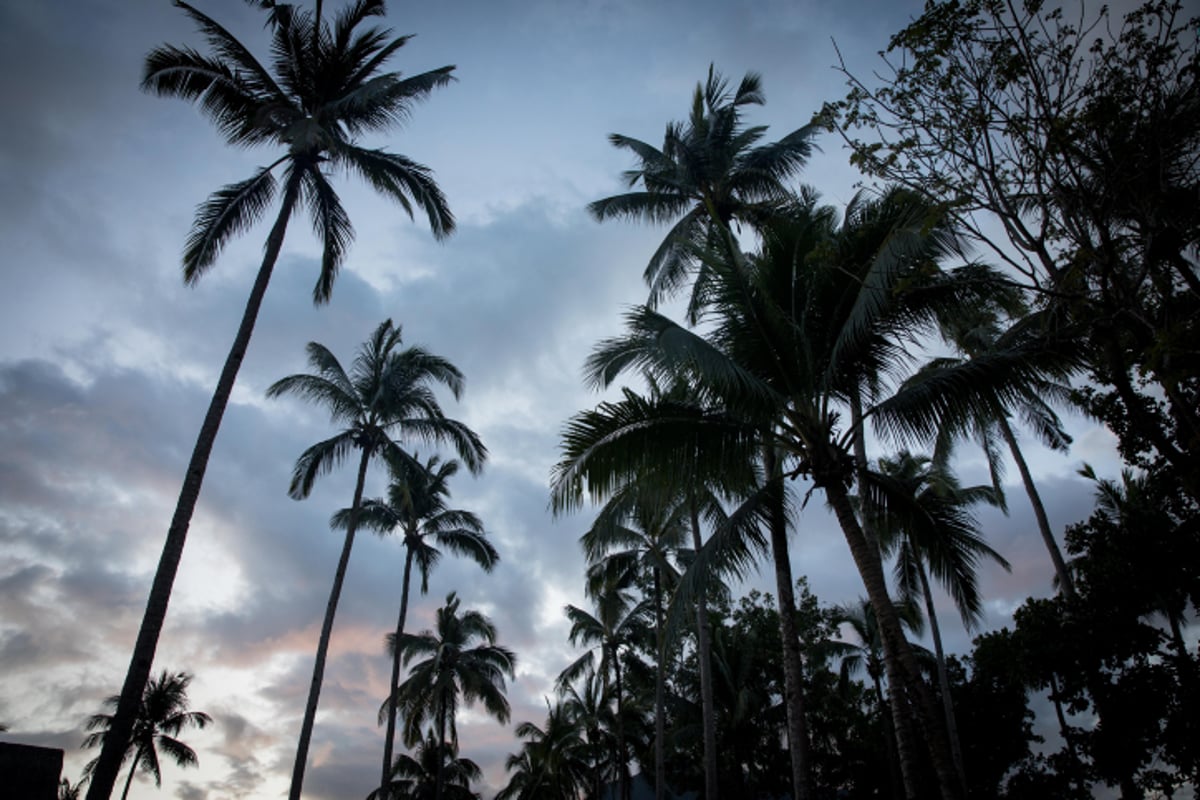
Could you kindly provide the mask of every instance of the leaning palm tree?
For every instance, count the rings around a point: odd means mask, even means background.
[[[420,593],[427,594],[429,574],[441,558],[440,546],[456,554],[468,557],[489,573],[499,560],[499,555],[488,539],[482,523],[474,513],[447,508],[449,493],[448,480],[458,472],[459,462],[452,459],[443,463],[437,456],[433,456],[423,465],[406,458],[391,464],[391,478],[387,499],[365,500],[362,505],[359,523],[382,534],[395,533],[402,537],[406,553],[402,579],[400,609],[394,637],[398,640],[403,634],[406,622],[413,565],[420,571]],[[387,800],[391,773],[397,710],[393,703],[387,703],[384,761],[380,800]],[[394,695],[399,684],[401,654],[398,650],[393,653],[389,696]],[[348,510],[335,516],[335,526],[348,527],[351,515]]]
[[[414,755],[400,754],[396,759],[389,773],[385,794],[382,788],[372,791],[366,800],[385,800],[389,797],[404,798],[411,800],[434,800],[438,790],[437,777],[440,769],[443,776],[442,795],[447,800],[477,800],[481,796],[470,789],[470,784],[483,778],[481,767],[471,759],[458,757],[458,746],[442,747],[431,729],[416,748]]]
[[[765,104],[760,74],[748,73],[733,92],[721,74],[710,66],[706,82],[696,87],[688,121],[668,123],[661,149],[625,135],[610,134],[612,145],[632,151],[639,163],[623,177],[631,191],[593,202],[587,207],[596,219],[626,218],[674,225],[652,257],[643,275],[650,288],[651,307],[681,288],[697,264],[696,250],[716,242],[715,231],[732,223],[759,224],[791,196],[785,183],[800,170],[812,152],[817,127],[808,124],[774,143],[760,144],[767,126],[746,127],[741,116],[746,106]],[[694,293],[692,311],[698,312],[700,293]]]
[[[435,627],[416,634],[405,634],[398,638],[388,637],[390,647],[401,652],[405,666],[419,657],[423,659],[412,665],[407,678],[388,702],[396,704],[405,721],[404,738],[407,745],[412,746],[422,739],[425,726],[431,723],[437,744],[443,748],[458,747],[456,720],[460,700],[470,706],[480,703],[485,711],[504,725],[510,718],[510,706],[505,695],[505,675],[511,680],[515,674],[516,657],[509,649],[496,644],[497,632],[491,620],[478,611],[470,610],[460,613],[461,601],[453,591],[447,595],[445,605],[437,610]],[[434,798],[441,800],[445,778],[442,758],[438,764]]]
[[[185,729],[193,727],[203,729],[213,720],[207,713],[189,710],[187,692],[192,676],[184,671],[172,674],[164,670],[158,678],[149,681],[138,709],[132,735],[122,748],[121,761],[132,755],[132,761],[121,799],[127,798],[137,768],[154,778],[155,786],[161,786],[160,750],[181,767],[197,766],[198,760],[195,751],[176,737]],[[84,740],[83,747],[88,748],[106,744],[114,737],[114,715],[101,713],[91,716],[86,727],[93,732]],[[99,757],[85,766],[84,777],[93,779],[99,762]],[[120,696],[113,695],[104,703],[115,710],[119,706]],[[79,788],[61,787],[65,791],[73,790],[77,795]]]
[[[192,101],[213,121],[227,142],[237,147],[274,146],[280,154],[245,180],[225,186],[200,205],[183,253],[183,279],[191,285],[212,267],[226,243],[261,219],[278,196],[280,202],[248,301],[199,433],[165,541],[114,718],[112,744],[105,747],[88,791],[89,800],[110,797],[120,764],[120,741],[129,737],[138,703],[149,676],[188,530],[217,434],[291,218],[301,206],[309,212],[323,252],[313,301],[326,302],[353,236],[352,224],[329,179],[334,170],[356,174],[412,215],[414,205],[426,214],[434,237],[441,239],[454,231],[454,219],[430,169],[402,155],[362,146],[355,141],[363,134],[385,130],[407,119],[415,104],[451,80],[451,66],[407,77],[381,70],[410,37],[393,37],[389,29],[363,25],[386,11],[383,0],[358,0],[338,14],[331,24],[321,19],[319,0],[315,14],[289,4],[257,3],[271,8],[272,58],[268,69],[224,27],[191,5],[175,3],[195,23],[211,48],[211,54],[169,44],[156,48],[146,58],[141,87],[150,93]]]
[[[473,473],[481,470],[487,452],[477,435],[463,423],[445,417],[431,385],[443,384],[458,398],[464,385],[462,373],[451,363],[418,347],[402,348],[401,329],[387,319],[379,325],[357,355],[348,373],[326,347],[313,341],[307,346],[308,360],[315,374],[300,373],[282,378],[267,389],[268,398],[292,394],[328,407],[333,422],[346,425],[339,433],[308,448],[296,461],[288,494],[297,499],[308,496],[318,475],[329,471],[356,450],[360,452],[352,504],[344,524],[346,532],[317,647],[313,676],[299,739],[290,795],[291,800],[299,799],[320,692],[331,631],[359,519],[366,473],[372,457],[383,456],[395,464],[413,459],[394,441],[397,437],[452,446]]]
[[[998,495],[991,486],[963,487],[945,465],[934,464],[930,458],[903,451],[894,457],[879,459],[879,473],[873,476],[871,489],[876,495],[874,525],[884,551],[896,554],[894,576],[902,600],[924,604],[934,646],[942,705],[955,766],[965,792],[967,783],[938,620],[928,577],[932,574],[952,596],[968,631],[977,629],[982,620],[982,600],[978,585],[978,570],[981,559],[991,559],[1007,570],[1011,569],[1007,561],[983,540],[971,506],[981,503],[999,505]]]

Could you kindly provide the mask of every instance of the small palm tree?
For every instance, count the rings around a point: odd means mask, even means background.
[[[276,173],[282,172],[282,194],[258,273],[196,442],[164,544],[114,718],[112,745],[104,748],[87,794],[90,800],[107,800],[116,781],[121,755],[116,742],[127,739],[150,672],[191,520],[214,443],[290,221],[299,208],[307,208],[324,251],[313,294],[315,303],[326,302],[353,237],[353,227],[329,179],[333,170],[356,174],[412,216],[414,204],[427,215],[433,235],[440,239],[453,232],[455,221],[430,169],[404,156],[359,145],[356,140],[363,134],[389,129],[407,118],[415,104],[451,80],[451,65],[409,77],[381,69],[410,37],[394,37],[388,29],[363,25],[385,14],[385,0],[361,0],[345,7],[331,24],[322,20],[319,0],[314,13],[271,0],[254,3],[268,9],[272,40],[270,70],[219,23],[183,1],[174,4],[191,18],[209,44],[212,54],[170,45],[159,46],[146,56],[141,88],[151,93],[191,101],[215,124],[228,143],[237,147],[275,146],[280,154],[245,180],[225,186],[200,205],[182,257],[184,281],[192,285],[212,266],[226,243],[261,219],[280,193]]]
[[[195,751],[176,737],[184,730],[193,727],[203,729],[212,721],[210,716],[203,712],[189,710],[187,692],[192,676],[185,672],[172,674],[164,670],[158,678],[149,681],[138,709],[132,734],[122,753],[122,762],[132,754],[132,761],[122,795],[122,800],[127,797],[135,773],[139,767],[154,778],[156,786],[161,786],[160,750],[181,767],[197,766],[198,760]],[[92,715],[87,724],[87,729],[95,732],[88,735],[82,746],[88,748],[103,744],[112,739],[114,714],[100,714]],[[93,776],[100,757],[85,766],[85,778]],[[114,694],[104,703],[115,710],[119,706],[120,697]],[[67,786],[59,790],[78,792],[80,786],[71,787]]]
[[[438,546],[471,559],[489,573],[499,561],[499,555],[488,539],[482,523],[474,513],[447,508],[449,493],[448,480],[458,472],[459,462],[452,459],[443,463],[434,455],[422,466],[414,460],[405,459],[391,464],[391,479],[387,500],[377,499],[363,501],[360,518],[361,524],[384,534],[395,533],[402,537],[406,553],[402,581],[400,609],[394,637],[399,640],[405,629],[413,565],[417,566],[421,577],[420,591],[427,594],[429,574],[442,556]],[[391,769],[396,721],[396,705],[390,702],[386,706],[386,729],[384,753],[385,770],[381,780],[381,787],[386,787]],[[394,649],[389,696],[394,696],[399,684],[401,652]],[[351,515],[348,510],[335,517],[335,526],[346,527]]]
[[[61,778],[57,792],[57,800],[79,800],[82,789],[86,778],[74,784],[72,784],[68,778]]]
[[[452,591],[437,612],[435,628],[416,634],[405,634],[399,638],[388,637],[389,647],[400,650],[406,667],[415,659],[424,658],[412,666],[408,676],[392,699],[405,719],[405,743],[411,747],[422,739],[425,726],[431,722],[439,747],[458,746],[456,718],[460,700],[470,706],[480,702],[486,712],[505,725],[510,718],[510,707],[506,697],[506,676],[511,680],[515,675],[516,656],[511,650],[496,644],[497,631],[491,620],[478,611],[470,610],[460,613],[461,600]],[[443,761],[439,761],[435,798],[441,800],[444,781]]]
[[[767,126],[746,127],[741,116],[747,106],[764,104],[761,75],[748,72],[733,92],[722,75],[710,66],[706,81],[695,88],[690,114],[686,123],[669,122],[661,149],[625,135],[610,134],[612,145],[632,151],[639,163],[623,175],[627,186],[642,188],[593,202],[588,207],[595,219],[628,218],[658,223],[675,223],[645,269],[652,307],[682,287],[697,260],[697,252],[713,242],[715,227],[727,227],[734,222],[756,225],[791,197],[786,183],[806,162],[814,147],[812,140],[818,129],[811,124],[796,130],[777,142],[759,145]],[[698,311],[698,292],[693,297],[693,312]]]
[[[367,800],[384,800],[388,797],[405,798],[409,800],[434,800],[438,790],[437,777],[440,770],[443,776],[442,795],[446,800],[478,800],[479,794],[471,791],[470,784],[482,780],[482,771],[478,764],[471,759],[459,757],[457,745],[441,746],[431,729],[417,746],[414,755],[401,754],[397,756],[389,774],[389,781],[386,786],[387,794],[377,789],[369,794]]]
[[[326,347],[313,341],[307,347],[309,361],[316,374],[295,374],[281,379],[267,389],[269,398],[291,393],[328,407],[333,421],[347,426],[336,435],[308,448],[295,463],[289,494],[298,500],[309,495],[317,475],[329,471],[356,449],[360,454],[352,504],[344,524],[346,534],[324,618],[293,772],[291,800],[299,800],[333,622],[359,519],[366,473],[371,459],[381,454],[394,464],[412,460],[393,437],[450,444],[473,472],[481,470],[487,451],[475,433],[462,423],[445,417],[430,384],[444,384],[458,399],[463,388],[463,375],[449,362],[418,347],[402,348],[401,329],[385,319],[360,350],[348,374]]]
[[[516,734],[523,741],[521,751],[506,758],[506,770],[513,774],[508,783],[496,796],[496,800],[537,800],[541,798],[577,798],[588,785],[589,766],[586,755],[588,746],[582,722],[565,703],[551,703],[547,700],[547,717],[543,727],[527,721],[517,727]]]

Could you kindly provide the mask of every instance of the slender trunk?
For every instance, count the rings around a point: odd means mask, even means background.
[[[655,683],[655,800],[665,800],[665,718],[664,711],[665,689],[665,671],[663,662],[665,654],[663,626],[662,594],[660,569],[656,566],[654,570],[654,577],[655,632],[657,657]]]
[[[288,185],[276,220],[268,237],[263,259],[245,308],[242,319],[227,357],[196,441],[160,558],[117,707],[88,788],[87,800],[109,800],[120,768],[123,754],[132,732],[137,709],[148,681],[194,509],[198,499],[210,455],[239,370],[247,350],[261,305],[283,242],[288,221],[298,196],[299,183],[293,179]]]
[[[696,600],[697,644],[700,671],[705,787],[705,800],[717,800],[719,793],[717,769],[714,692],[711,659],[711,630],[707,604],[707,586],[701,588]],[[693,546],[696,552],[700,551],[703,545],[698,509],[694,497],[690,509],[690,518]]]
[[[1075,745],[1074,738],[1068,725],[1059,695],[1059,691],[1056,677],[1052,672],[1049,677],[1050,689],[1050,698],[1053,704],[1061,735],[1068,749],[1073,768],[1077,789],[1083,792],[1081,763]]]
[[[138,753],[134,759],[127,777],[122,795],[122,800],[127,800],[131,785],[140,757],[140,753]]]
[[[892,799],[898,800],[904,791],[902,775],[897,757],[894,727],[890,706],[890,701],[884,692],[877,668],[872,667],[872,677],[880,706],[880,713],[884,726],[885,745],[889,768],[890,781],[889,785]]]
[[[1022,453],[1018,446],[1014,433],[1006,418],[1000,416],[999,427],[1016,464],[1035,515],[1038,527],[1053,564],[1060,586],[1067,597],[1073,599],[1077,596],[1073,579],[1066,565],[1050,526],[1047,514]]]
[[[612,646],[612,661],[614,673],[614,683],[616,694],[617,715],[618,763],[621,800],[631,800],[631,784],[624,729],[623,697],[621,671],[617,646]]]
[[[804,715],[802,665],[795,619],[796,608],[787,538],[787,532],[782,479],[777,474],[775,453],[769,444],[764,449],[764,464],[767,480],[771,482],[772,490],[769,500],[770,534],[778,597],[780,628],[783,657],[786,713],[789,750],[792,772],[793,796],[798,800],[809,800],[807,752],[807,734]]]
[[[395,633],[391,677],[387,705],[387,716],[380,796],[379,800],[390,800],[390,792],[386,787],[390,786],[391,766],[393,756],[396,724],[396,713],[395,700],[398,689],[402,654],[400,645],[406,622],[411,570],[414,556],[412,547],[408,545],[403,576],[401,604]]]
[[[350,556],[358,520],[367,469],[371,455],[371,447],[364,447],[361,457],[346,535],[329,598],[317,648],[313,674],[298,744],[289,796],[289,800],[300,800],[309,747],[322,684],[325,665],[335,615]]]
[[[934,645],[938,676],[945,722],[954,764],[964,794],[968,792],[965,770],[965,766],[957,727],[939,624],[936,615],[931,592],[924,566],[918,561],[917,568],[923,594],[932,637]]]
[[[894,663],[884,660],[890,686],[887,696],[899,766],[905,794],[909,800],[916,798],[919,793],[916,783],[917,775],[915,760],[917,736],[906,708],[905,682],[893,673]],[[865,431],[860,390],[850,392],[849,401],[851,424],[855,432],[853,442],[855,479],[858,489],[860,505],[860,528],[876,560],[880,558],[879,542],[875,529],[875,505],[867,488],[868,460],[865,444]]]
[[[897,613],[888,593],[878,549],[870,545],[855,517],[844,485],[835,481],[824,486],[827,498],[837,517],[867,591],[880,631],[893,709],[900,712],[895,719],[898,732],[905,717],[904,695],[911,697],[911,706],[923,731],[942,796],[946,800],[955,800],[961,796],[945,730],[931,693],[925,684],[912,647],[904,636]],[[899,735],[897,743],[902,766],[910,759],[906,772],[906,792],[910,791],[908,775],[916,776],[915,755]]]
[[[435,796],[434,800],[441,800],[443,790],[445,757],[446,755],[445,742],[446,710],[447,704],[444,697],[438,712],[438,758],[435,781]]]

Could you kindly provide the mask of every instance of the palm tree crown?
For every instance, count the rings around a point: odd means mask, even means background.
[[[415,103],[451,80],[452,65],[405,78],[398,72],[381,72],[387,61],[412,37],[394,37],[389,29],[361,25],[386,13],[384,0],[359,0],[345,7],[330,24],[315,13],[287,4],[271,3],[271,59],[267,68],[222,25],[187,3],[176,0],[175,5],[194,21],[212,49],[210,54],[168,44],[153,49],[146,58],[142,86],[148,92],[192,101],[213,122],[229,144],[241,147],[275,145],[283,153],[246,180],[225,186],[200,205],[184,252],[184,277],[191,284],[212,266],[227,241],[257,221],[275,198],[278,188],[274,172],[282,168],[285,190],[284,207],[290,217],[298,201],[306,207],[324,247],[320,277],[314,289],[314,301],[326,302],[353,235],[352,225],[329,180],[331,168],[358,175],[413,216],[413,204],[426,213],[433,234],[440,239],[454,230],[454,219],[428,168],[403,156],[358,145],[355,138],[406,121]]]
[[[633,151],[639,165],[623,175],[629,189],[641,185],[641,189],[591,202],[588,210],[599,220],[624,217],[674,225],[645,270],[652,306],[682,287],[696,261],[696,252],[711,240],[714,222],[723,227],[734,221],[757,225],[791,196],[785,182],[803,166],[812,151],[816,128],[810,125],[796,130],[777,142],[759,145],[767,130],[765,126],[745,127],[741,116],[746,107],[765,103],[760,75],[748,72],[733,92],[721,74],[711,66],[706,81],[695,90],[687,123],[669,122],[661,150],[639,140],[619,134],[609,135],[612,145]]]

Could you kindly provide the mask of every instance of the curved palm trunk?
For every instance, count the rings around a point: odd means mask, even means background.
[[[357,525],[367,469],[372,449],[368,447],[363,450],[358,471],[350,518],[343,546],[329,598],[317,648],[313,674],[298,744],[289,796],[289,800],[299,800],[305,772],[308,751],[322,684],[325,665],[333,623],[350,556]]]
[[[887,695],[887,712],[891,715],[893,740],[905,795],[911,800],[919,795],[916,783],[915,752],[917,739],[907,707],[904,685],[893,672],[894,664],[885,658],[885,667],[891,688]],[[867,467],[868,461],[865,444],[865,429],[862,410],[861,394],[857,391],[849,393],[849,406],[852,426],[856,433],[853,441],[855,478],[858,486],[861,508],[861,518],[860,529],[876,559],[880,559],[878,538],[874,529],[874,504],[867,490]]]
[[[1076,591],[1072,577],[1066,565],[1050,526],[1047,514],[1022,453],[1007,419],[999,417],[999,427],[1018,469],[1035,515],[1039,531],[1051,558],[1060,586],[1068,598],[1076,598]]]
[[[88,788],[87,800],[107,800],[111,795],[132,730],[138,706],[148,681],[191,520],[200,492],[210,455],[239,370],[246,354],[260,308],[283,242],[288,222],[298,197],[299,181],[294,179],[287,184],[279,213],[268,237],[263,259],[195,444],[157,568],[118,704]]]
[[[770,499],[770,535],[777,589],[785,684],[785,705],[792,776],[793,793],[796,800],[809,800],[809,790],[807,752],[807,733],[804,715],[802,662],[795,619],[796,608],[788,548],[783,486],[780,480],[777,491],[772,491]],[[776,461],[773,449],[768,445],[764,450],[765,469],[768,480],[774,481],[776,477]]]
[[[952,756],[962,790],[966,794],[967,788],[965,768],[950,689],[946,663],[939,625],[935,611],[931,591],[923,564],[918,559],[917,566],[918,575],[921,585],[935,651],[935,655],[944,716]]]
[[[924,733],[942,797],[946,800],[957,800],[961,795],[945,729],[931,693],[923,680],[919,665],[910,644],[904,636],[895,608],[888,593],[878,549],[870,545],[855,516],[845,487],[837,480],[824,486],[827,498],[839,522],[863,581],[879,626],[893,709],[901,711],[895,720],[898,732],[905,717],[904,696],[911,697],[911,706]],[[913,798],[909,776],[916,776],[914,753],[898,735],[897,745],[902,766],[909,760],[905,775],[906,792]]]
[[[700,671],[705,787],[705,800],[717,800],[719,793],[717,773],[715,721],[715,709],[711,660],[711,630],[707,606],[707,590],[702,590],[696,599],[697,645]],[[694,498],[690,510],[693,546],[698,553],[703,545],[698,511]]]
[[[396,719],[395,699],[398,688],[402,654],[400,644],[406,622],[413,553],[412,548],[408,546],[403,576],[401,604],[395,634],[395,643],[387,708],[388,708],[380,794],[380,800],[390,800],[390,792],[387,788],[390,784],[391,767],[394,750]]]
[[[665,800],[665,720],[664,709],[665,687],[665,671],[663,662],[665,654],[663,626],[662,594],[660,569],[656,565],[654,572],[655,633],[657,656],[655,683],[655,800]]]
[[[131,767],[124,785],[124,789],[122,795],[122,800],[127,800],[133,778],[141,756],[139,752],[133,760]]]

